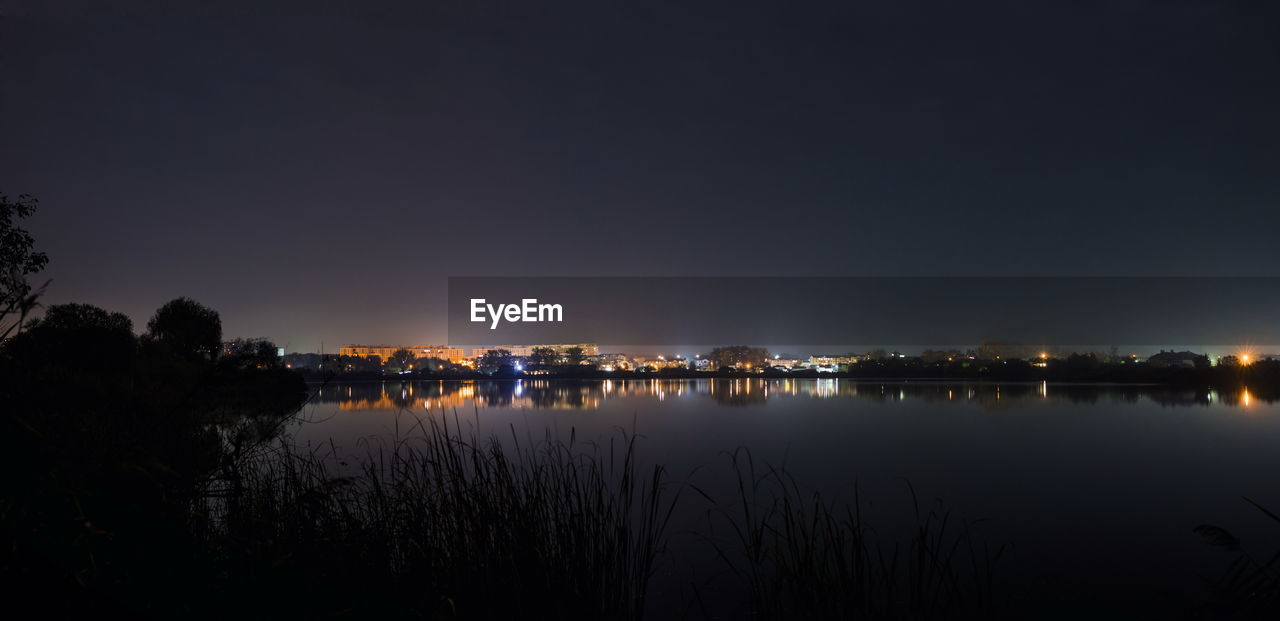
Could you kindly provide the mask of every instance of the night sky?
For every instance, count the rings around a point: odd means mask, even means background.
[[[278,2],[236,11],[214,2],[0,2],[0,193],[38,195],[42,210],[28,225],[50,257],[47,303],[79,301],[129,313],[139,330],[153,309],[172,297],[188,295],[221,311],[227,336],[267,336],[297,352],[349,343],[444,342],[446,278],[451,275],[1280,275],[1280,3],[1268,1],[928,2],[892,1],[804,4],[567,2],[329,3],[324,10]]]

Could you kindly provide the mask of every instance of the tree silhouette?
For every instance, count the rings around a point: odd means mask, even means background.
[[[566,362],[571,365],[578,365],[582,363],[585,358],[583,348],[575,346],[576,347],[571,347],[565,350],[565,354]]]
[[[477,362],[477,366],[480,370],[490,372],[498,371],[505,366],[510,366],[512,361],[512,356],[510,351],[505,349],[493,349],[486,352],[480,358]]]
[[[34,325],[63,330],[72,330],[90,328],[132,335],[132,321],[125,315],[118,312],[110,312],[96,306],[85,304],[69,303],[49,307],[44,317]]]
[[[221,346],[221,321],[217,312],[186,297],[180,297],[161,306],[147,323],[147,337],[170,348],[177,355],[193,359],[210,360],[215,358]]]
[[[52,383],[65,379],[79,385],[109,383],[128,373],[137,349],[130,319],[122,313],[110,312],[95,306],[84,304],[61,304],[48,307],[43,317],[30,323],[26,329],[5,342],[4,354],[11,360],[22,360],[23,372],[40,376]]]
[[[758,368],[766,364],[769,358],[769,353],[767,349],[740,345],[714,348],[707,356],[718,368],[729,367],[742,367],[749,366]]]
[[[419,371],[425,371],[436,372],[447,369],[451,366],[449,361],[438,357],[419,357],[413,362],[414,370]]]
[[[278,366],[283,363],[283,359],[279,357],[276,345],[272,342],[264,338],[236,338],[222,345],[223,360],[229,360],[242,365],[263,368]]]
[[[12,201],[6,196],[0,193],[0,340],[20,329],[27,314],[35,307],[38,293],[34,295],[26,277],[44,268],[48,260],[44,252],[33,252],[34,240],[29,233],[16,225],[15,220],[31,216],[36,211],[38,200],[27,195],[19,195],[16,201]],[[17,315],[13,320],[7,318]]]
[[[386,366],[400,370],[407,370],[413,362],[415,358],[412,352],[405,348],[400,348],[393,352],[388,358],[386,362]]]
[[[548,347],[534,347],[528,357],[528,363],[532,366],[537,366],[554,364],[558,358],[558,355],[554,348]]]

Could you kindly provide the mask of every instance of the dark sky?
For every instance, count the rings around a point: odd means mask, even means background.
[[[933,2],[889,1],[816,4],[550,2],[330,3],[323,10],[276,2],[265,8],[229,10],[214,2],[0,2],[0,192],[36,194],[43,206],[29,227],[50,256],[48,302],[81,301],[128,312],[139,327],[164,300],[186,294],[220,310],[228,335],[271,337],[295,351],[347,343],[444,341],[447,275],[1278,275],[1280,262],[1280,3],[1268,1]]]

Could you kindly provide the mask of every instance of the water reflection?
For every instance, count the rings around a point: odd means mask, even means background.
[[[1272,403],[1247,389],[1219,391],[1207,388],[1184,388],[1161,386],[1018,383],[873,382],[832,379],[691,379],[611,380],[592,381],[529,379],[510,381],[397,381],[330,385],[320,388],[317,399],[323,403],[336,403],[341,410],[447,410],[477,407],[522,407],[542,409],[597,409],[607,400],[626,398],[649,398],[661,401],[673,398],[704,398],[723,406],[748,406],[764,404],[773,399],[858,399],[881,403],[909,401],[969,403],[991,411],[1045,403],[1077,404],[1154,402],[1166,406],[1208,406],[1214,404],[1246,408],[1261,402]]]

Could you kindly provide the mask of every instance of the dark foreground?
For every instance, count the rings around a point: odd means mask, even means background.
[[[47,318],[0,349],[4,400],[0,578],[12,593],[11,606],[32,606],[54,615],[120,614],[128,617],[256,618],[640,619],[653,610],[653,577],[693,553],[714,555],[722,580],[663,592],[665,613],[676,596],[684,618],[823,619],[1053,618],[1074,605],[1069,591],[1042,592],[1000,572],[1016,545],[937,502],[906,493],[911,518],[890,525],[864,518],[864,507],[900,499],[825,496],[743,449],[730,454],[735,489],[711,493],[638,458],[636,436],[621,431],[604,444],[579,442],[574,431],[499,441],[465,426],[465,412],[417,418],[392,444],[369,448],[358,463],[336,461],[321,447],[301,453],[283,430],[311,394],[300,376],[251,351],[222,356],[157,324],[139,338],[121,318],[87,307],[54,309]],[[1278,613],[1277,557],[1237,542],[1229,528],[1205,524],[1194,535],[1227,552],[1222,574],[1173,615],[1188,618],[1267,618]],[[677,510],[705,515],[705,533],[673,533],[671,517]],[[1106,612],[1111,593],[1080,591]],[[116,364],[79,356],[86,344]]]

